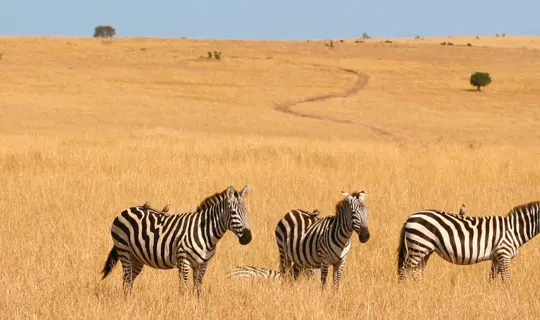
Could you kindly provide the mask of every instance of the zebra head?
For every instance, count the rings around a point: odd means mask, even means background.
[[[246,186],[239,192],[235,191],[233,187],[229,186],[226,191],[227,202],[228,222],[227,228],[234,233],[239,239],[240,244],[245,245],[250,244],[252,237],[249,227],[248,219],[247,215],[248,211],[243,200],[248,193],[248,186]]]
[[[352,215],[352,227],[355,232],[359,235],[359,241],[363,243],[367,242],[370,237],[368,226],[368,210],[364,203],[365,197],[366,195],[364,191],[356,192],[350,194],[342,191],[342,194],[351,211]]]

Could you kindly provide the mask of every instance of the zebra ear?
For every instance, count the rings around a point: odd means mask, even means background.
[[[232,186],[228,186],[226,190],[226,193],[227,197],[229,200],[234,198],[234,192],[235,192],[233,187]]]
[[[360,191],[358,195],[358,200],[359,198],[360,202],[364,203],[364,202],[366,195],[365,191],[361,190],[363,191]]]
[[[239,192],[240,197],[242,197],[242,198],[247,196],[249,192],[249,189],[247,185]]]
[[[342,192],[342,196],[345,198],[348,198],[346,197],[350,196],[350,194],[346,192],[342,191],[340,192]]]

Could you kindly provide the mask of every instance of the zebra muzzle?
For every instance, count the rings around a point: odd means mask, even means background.
[[[362,243],[364,243],[368,241],[370,237],[369,229],[366,227],[362,227],[361,232],[359,234],[359,241]]]
[[[239,238],[239,241],[241,245],[246,245],[250,243],[252,239],[251,230],[246,228],[242,230],[242,234]]]

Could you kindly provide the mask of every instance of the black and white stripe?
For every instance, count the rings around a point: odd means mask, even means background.
[[[255,278],[274,279],[281,279],[287,276],[287,275],[275,270],[260,267],[248,266],[242,266],[232,269],[226,276],[233,277]],[[293,264],[294,275],[295,273],[295,279],[297,279],[301,276],[306,276],[304,277],[310,278],[320,273],[320,269],[312,269],[296,268]]]
[[[166,269],[179,268],[181,283],[183,287],[187,286],[189,267],[193,269],[194,289],[199,293],[201,284],[209,261],[215,254],[218,241],[222,238],[227,230],[233,231],[239,239],[240,244],[245,245],[250,243],[252,237],[248,222],[246,207],[244,203],[244,198],[248,192],[247,186],[238,192],[230,185],[226,190],[206,198],[194,212],[178,214],[170,214],[151,209],[148,204],[127,209],[114,219],[111,230],[112,237],[114,244],[103,269],[103,279],[108,275],[119,259],[123,268],[123,275],[124,289],[127,294],[132,290],[134,280],[141,271],[144,265],[159,269]]]
[[[368,241],[369,233],[367,221],[368,211],[364,204],[365,192],[361,192],[350,194],[342,192],[344,198],[336,206],[336,215],[313,219],[300,210],[294,210],[286,214],[278,223],[275,233],[280,256],[280,268],[277,274],[282,276],[292,274],[295,278],[299,273],[312,269],[320,269],[322,287],[326,286],[329,266],[333,266],[334,270],[333,284],[338,288],[346,258],[350,250],[350,241],[353,231],[357,232],[362,243]],[[240,273],[244,267],[236,268],[233,272]],[[259,268],[257,274],[262,274],[263,269]]]
[[[285,277],[288,274],[282,272],[265,268],[252,266],[241,266],[233,269],[228,273],[228,276],[250,278],[255,278],[278,279]],[[290,232],[297,232],[301,234],[315,222],[319,220],[318,216],[320,212],[317,208],[311,212],[300,209],[293,209],[286,214],[285,217],[290,216],[296,216],[297,222],[295,225],[295,229]],[[317,273],[320,269],[302,268],[293,263],[292,270],[293,278],[296,279],[301,275],[310,277]],[[278,248],[281,257],[284,250],[280,245],[278,240]],[[278,238],[278,232],[279,230],[276,226],[276,241]]]
[[[486,261],[492,261],[491,278],[501,275],[503,279],[508,279],[510,274],[510,260],[518,254],[518,248],[538,234],[540,230],[540,202],[533,202],[513,208],[506,216],[474,217],[448,213],[437,210],[424,210],[415,212],[407,218],[402,228],[398,252],[398,279],[405,279],[410,271],[416,277],[423,271],[431,254],[435,252],[445,260],[452,263],[462,265],[468,265]]]

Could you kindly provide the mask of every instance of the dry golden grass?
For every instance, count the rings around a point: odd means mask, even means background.
[[[463,268],[432,258],[422,283],[398,284],[396,277],[396,250],[400,227],[407,216],[416,209],[437,208],[457,212],[462,202],[467,203],[469,215],[503,215],[515,205],[540,199],[540,122],[538,103],[540,96],[540,53],[534,45],[540,38],[511,37],[475,40],[474,47],[439,46],[440,39],[398,39],[388,45],[375,38],[360,45],[349,39],[330,49],[321,42],[209,41],[158,39],[118,39],[107,42],[89,38],[0,38],[2,85],[0,92],[0,204],[4,209],[4,220],[0,225],[1,275],[0,313],[2,318],[75,319],[184,318],[294,318],[298,319],[393,318],[536,318],[540,310],[538,269],[540,258],[537,238],[525,245],[512,263],[512,283],[488,283],[489,262]],[[221,242],[205,276],[201,300],[179,294],[177,271],[160,271],[146,267],[136,282],[133,297],[123,300],[120,266],[105,280],[100,282],[100,271],[112,244],[109,230],[114,216],[127,207],[150,201],[156,208],[172,202],[172,212],[192,211],[203,198],[232,184],[238,188],[249,185],[250,222],[255,239],[245,247],[229,232]],[[366,190],[372,238],[361,245],[355,235],[339,292],[320,290],[318,280],[286,285],[225,278],[227,270],[245,264],[277,268],[279,259],[272,231],[280,217],[292,208],[321,209],[323,215],[332,214],[341,191]],[[340,94],[354,86],[357,76],[339,69],[351,69],[369,77],[369,84],[351,96],[293,105],[293,111],[322,118],[298,117],[275,110],[277,105],[330,94]],[[490,71],[494,82],[481,93],[469,92],[468,78],[473,71]],[[224,52],[222,62],[198,58],[213,49]]]

